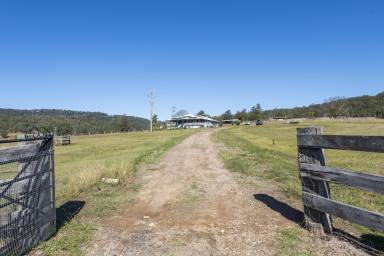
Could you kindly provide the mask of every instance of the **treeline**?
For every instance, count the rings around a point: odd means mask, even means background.
[[[384,118],[384,92],[374,96],[363,96],[350,98],[336,97],[327,100],[322,104],[313,104],[309,106],[293,108],[291,109],[276,109],[264,111],[263,114],[264,118],[277,117],[304,118],[303,117],[311,118],[322,117],[330,117],[334,118],[345,117],[369,117]]]
[[[241,121],[252,121],[262,119],[267,119],[275,117],[300,118],[310,118],[329,117],[333,118],[352,117],[369,117],[384,118],[384,92],[374,96],[364,96],[348,98],[338,97],[331,98],[320,104],[313,104],[309,106],[290,108],[285,108],[269,110],[263,110],[260,104],[257,104],[248,111],[245,109],[233,113],[229,110],[219,116],[209,116],[203,110],[196,114],[211,117],[218,120],[223,120],[238,119]]]
[[[263,110],[260,104],[257,104],[254,106],[248,111],[245,109],[238,111],[234,113],[233,114],[231,110],[227,110],[226,112],[219,116],[211,116],[205,113],[206,112],[202,110],[196,114],[198,115],[207,116],[221,121],[226,120],[237,119],[243,122],[248,121],[253,121],[263,119]]]
[[[115,132],[139,131],[148,129],[149,125],[149,120],[143,118],[121,115],[108,115],[104,113],[96,112],[91,112],[49,109],[37,110],[26,110],[0,109],[0,136],[5,137],[10,133],[24,132],[28,132],[28,130],[36,128],[43,132],[56,132],[57,135],[74,134],[91,134]]]

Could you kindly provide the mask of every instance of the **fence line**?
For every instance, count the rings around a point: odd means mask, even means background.
[[[356,151],[375,152],[384,153],[384,136],[350,136],[328,135],[322,135],[322,130],[318,127],[309,127],[307,128],[297,128],[297,134],[298,156],[301,182],[303,191],[303,200],[305,216],[305,221],[308,228],[313,229],[320,229],[327,233],[333,233],[333,228],[331,216],[335,216],[370,228],[379,231],[384,231],[384,215],[360,208],[338,202],[331,199],[329,182],[345,185],[380,194],[384,194],[384,176],[373,175],[355,172],[348,170],[327,167],[326,164],[324,149],[351,150]]]

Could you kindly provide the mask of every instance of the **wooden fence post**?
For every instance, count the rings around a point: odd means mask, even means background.
[[[328,234],[332,233],[332,221],[330,215],[310,208],[304,205],[305,223],[306,227],[313,231],[322,231]],[[322,166],[326,165],[324,150],[320,148],[308,148],[299,146],[298,151],[298,158],[299,164],[309,164]],[[319,195],[326,198],[330,198],[330,188],[328,182],[324,181],[320,181],[311,179],[307,177],[302,177],[301,172],[302,171],[300,168],[300,177],[302,185],[303,192],[306,192]],[[297,136],[304,135],[318,135],[322,134],[322,129],[319,127],[310,127],[306,128],[297,128]]]

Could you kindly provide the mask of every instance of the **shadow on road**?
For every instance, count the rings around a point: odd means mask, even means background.
[[[86,203],[85,201],[69,201],[64,204],[58,208],[56,209],[57,223],[57,231],[66,223],[71,221],[74,217],[80,213],[80,212],[84,207]]]
[[[357,248],[362,250],[371,255],[384,255],[384,237],[377,236],[372,234],[362,234],[359,238],[339,229],[335,228],[333,235],[338,238],[348,242]],[[287,204],[276,199],[275,198],[265,194],[257,194],[253,197],[258,201],[263,203],[271,209],[279,213],[284,217],[289,220],[297,224],[301,227],[304,227],[304,216],[303,212],[294,208]]]
[[[257,194],[253,197],[257,200],[263,203],[271,209],[279,213],[284,217],[289,220],[298,224],[301,226],[303,222],[304,218],[304,215],[302,211],[298,210],[283,202],[279,201],[273,197],[270,196],[265,194]]]

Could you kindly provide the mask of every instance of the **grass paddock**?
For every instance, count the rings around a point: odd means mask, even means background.
[[[324,130],[324,134],[345,135],[375,135],[384,136],[384,120],[329,120],[327,121],[308,121],[295,125],[272,122],[266,122],[264,126],[242,126],[223,129],[216,133],[215,139],[225,144],[229,148],[221,153],[227,167],[232,170],[252,176],[258,176],[275,181],[287,195],[296,200],[301,198],[301,186],[299,178],[297,159],[296,127],[321,126]],[[326,150],[327,166],[343,168],[365,173],[384,175],[384,154],[376,153]],[[384,196],[340,185],[332,184],[331,189],[332,198],[338,201],[364,208],[384,214]],[[352,225],[337,219],[334,223],[342,228],[359,235],[371,234],[383,238],[383,234],[357,225]]]

